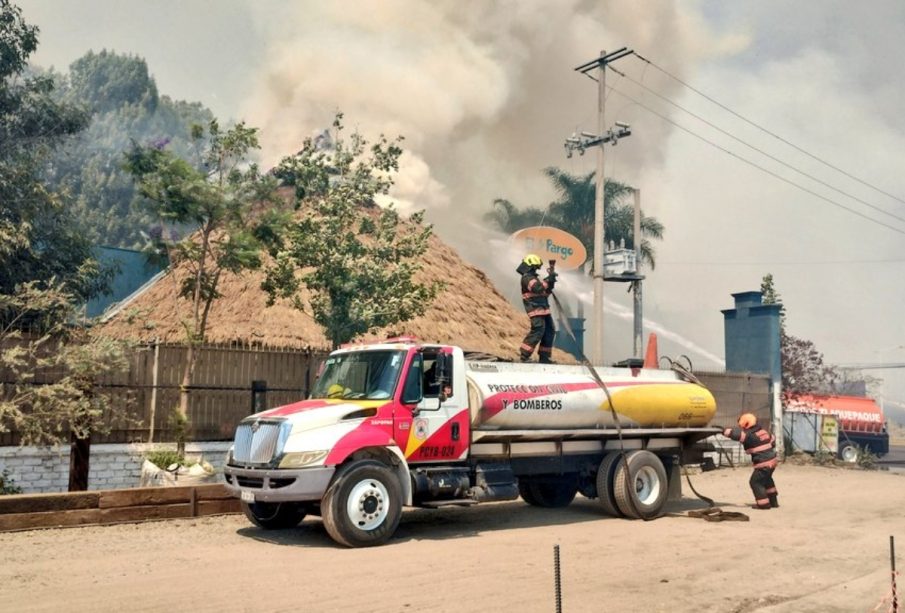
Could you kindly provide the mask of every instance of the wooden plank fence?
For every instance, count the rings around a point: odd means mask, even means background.
[[[144,521],[154,519],[186,518],[240,512],[239,500],[230,495],[222,483],[173,487],[143,488],[67,493],[18,495],[0,497],[0,532],[28,529]]]
[[[250,413],[282,405],[305,398],[314,382],[319,365],[327,352],[235,345],[206,345],[200,348],[190,393],[189,424],[189,440],[200,441],[229,440],[233,435],[237,423]],[[112,424],[110,434],[92,436],[94,443],[159,442],[174,441],[174,433],[168,424],[171,411],[179,402],[179,388],[186,357],[186,349],[182,344],[152,343],[133,347],[129,355],[130,366],[127,371],[101,381],[98,387],[101,393],[108,395],[115,406],[126,407],[125,417]],[[33,385],[41,385],[57,381],[63,374],[59,372],[43,371],[36,375]],[[0,445],[19,445],[17,432],[0,433]],[[9,372],[0,372],[0,384],[15,384]]]

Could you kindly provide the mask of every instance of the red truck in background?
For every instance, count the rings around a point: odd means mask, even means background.
[[[886,421],[881,407],[870,397],[807,394],[795,396],[789,399],[786,412],[814,413],[835,416],[838,421],[839,430],[838,447],[838,457],[847,462],[856,462],[863,449],[879,457],[889,452],[889,440]]]

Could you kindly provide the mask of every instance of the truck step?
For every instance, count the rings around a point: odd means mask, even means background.
[[[420,506],[427,508],[437,508],[453,506],[472,506],[478,504],[478,501],[470,499],[459,499],[455,500],[428,501],[420,504]]]

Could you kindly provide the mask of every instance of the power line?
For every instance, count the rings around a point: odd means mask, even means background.
[[[870,264],[900,264],[905,263],[905,259],[854,260],[832,260],[810,261],[806,260],[794,261],[704,261],[705,260],[696,261],[664,260],[660,257],[657,258],[657,266],[696,266],[700,265],[707,266],[800,266],[805,265],[809,266],[830,265],[836,266]]]
[[[836,192],[897,220],[905,222],[905,217],[899,216],[834,186],[827,182],[797,168],[777,157],[745,141],[701,116],[687,109],[670,99],[631,77],[608,65],[609,69],[635,84],[676,108],[688,114],[712,128],[753,150],[797,173],[814,181]]]
[[[749,119],[696,88],[639,54],[634,53],[635,57],[656,69],[665,75],[734,116],[809,157],[857,182],[905,205],[904,200],[830,163]]]
[[[725,153],[755,168],[804,192],[812,195],[834,206],[845,210],[866,220],[882,226],[901,234],[905,234],[904,230],[880,221],[829,198],[813,190],[799,184],[740,155],[698,134],[646,105],[634,98],[615,88],[611,88],[614,92],[633,102],[645,110],[700,140]]]

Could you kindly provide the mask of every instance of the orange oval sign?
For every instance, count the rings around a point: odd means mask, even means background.
[[[536,226],[522,229],[512,234],[510,238],[525,254],[532,253],[538,255],[545,261],[555,259],[559,270],[573,270],[579,268],[587,259],[586,249],[578,238],[558,228],[543,226]]]

